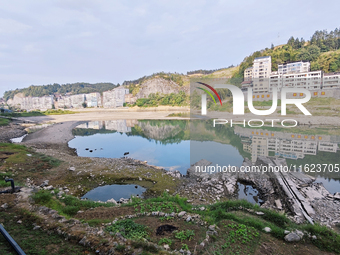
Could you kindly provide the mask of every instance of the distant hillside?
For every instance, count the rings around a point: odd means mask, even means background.
[[[263,56],[272,56],[272,67],[273,71],[277,70],[279,64],[298,61],[310,61],[311,65],[311,71],[317,70],[321,70],[327,73],[332,72],[340,71],[340,29],[337,28],[333,31],[327,32],[326,30],[322,31],[316,31],[312,36],[310,40],[306,42],[302,37],[301,39],[292,37],[288,40],[287,44],[274,47],[274,45],[270,48],[254,52],[254,53],[244,59],[239,68],[238,72],[233,75],[234,78],[239,78],[243,79],[244,71],[246,68],[251,67],[255,58]]]
[[[76,83],[60,85],[56,83],[52,85],[45,85],[37,86],[33,85],[27,88],[8,91],[5,92],[3,97],[6,101],[13,98],[15,94],[22,93],[26,96],[39,97],[47,95],[51,95],[57,93],[63,94],[67,93],[76,94],[88,93],[97,92],[101,93],[105,91],[111,90],[118,86],[111,83],[97,83],[93,84],[87,83]]]

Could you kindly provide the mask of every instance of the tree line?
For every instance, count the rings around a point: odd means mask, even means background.
[[[15,94],[22,93],[27,97],[29,96],[36,97],[40,97],[49,95],[58,94],[65,95],[66,93],[77,94],[83,94],[97,92],[102,93],[102,92],[114,89],[117,85],[110,83],[97,83],[93,84],[87,83],[71,83],[62,85],[55,83],[51,85],[43,85],[39,86],[33,85],[27,88],[7,91],[4,94],[4,99],[7,100],[14,97]]]
[[[187,75],[198,74],[202,74],[204,75],[213,73],[217,71],[234,67],[234,65],[230,65],[230,66],[226,68],[222,68],[210,70],[205,70],[201,69],[192,71],[189,71],[188,70]]]

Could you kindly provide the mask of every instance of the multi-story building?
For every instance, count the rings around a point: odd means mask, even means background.
[[[312,71],[314,72],[294,73],[289,73],[281,75],[277,73],[272,73],[274,74],[270,75],[269,82],[269,92],[273,91],[273,87],[277,87],[279,92],[283,88],[291,87],[298,88],[304,88],[310,90],[317,90],[322,88],[322,83],[323,85],[322,78],[322,71]]]
[[[122,107],[125,102],[125,95],[128,94],[129,94],[129,89],[125,89],[127,88],[121,86],[110,91],[103,92],[103,107],[106,108],[111,108]]]
[[[280,75],[287,74],[296,73],[309,72],[310,70],[310,64],[309,62],[305,62],[299,61],[301,62],[296,62],[284,64],[278,65],[278,74],[282,74]]]
[[[325,89],[327,89],[340,88],[340,72],[334,72],[332,73],[324,73],[323,76],[323,84],[322,88]]]
[[[271,56],[265,56],[263,57],[255,58],[253,62],[252,76],[254,93],[258,93],[267,92],[269,89],[269,79],[271,72]]]
[[[245,69],[244,74],[244,81],[251,81],[253,76],[253,67],[249,67]]]

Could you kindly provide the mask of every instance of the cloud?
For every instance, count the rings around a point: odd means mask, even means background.
[[[8,19],[0,18],[0,34],[2,34],[4,36],[10,34],[22,34],[27,32],[31,30],[33,28],[30,26],[20,22],[13,19]]]

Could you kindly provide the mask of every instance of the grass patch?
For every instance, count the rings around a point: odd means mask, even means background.
[[[224,254],[254,254],[260,238],[260,234],[255,228],[251,227],[231,221],[224,221],[219,224],[221,230],[220,232],[222,236],[217,241],[210,245],[207,249],[208,253],[217,255]]]
[[[182,112],[180,113],[172,113],[167,116],[168,117],[190,117],[190,113],[188,112]]]
[[[167,192],[164,192],[161,196],[154,198],[145,199],[136,198],[132,198],[132,203],[128,205],[131,205],[135,207],[135,211],[140,213],[147,212],[159,211],[166,212],[178,212],[181,210],[187,211],[191,211],[192,207],[191,205],[187,203],[187,199],[183,198],[178,195],[174,196],[170,196]]]
[[[23,250],[27,254],[32,254],[41,255],[56,254],[60,255],[69,254],[76,255],[85,254],[89,254],[89,249],[72,242],[65,240],[65,237],[52,233],[48,234],[40,230],[33,230],[32,222],[39,222],[38,218],[29,212],[24,210],[13,212],[0,212],[0,221],[4,226],[7,231]],[[9,244],[1,234],[0,237],[0,254],[13,255],[17,254],[13,248]],[[17,224],[17,220],[22,220],[22,224]]]
[[[321,226],[321,225],[316,224],[314,225],[307,225],[302,228],[314,235],[318,236],[316,240],[312,239],[312,243],[320,249],[323,250],[340,254],[340,235],[325,226]]]
[[[5,126],[9,124],[10,122],[10,120],[5,118],[0,118],[0,126]]]
[[[106,230],[109,232],[118,233],[118,232],[122,234],[122,236],[128,239],[139,239],[148,237],[148,231],[146,226],[139,224],[138,224],[133,221],[129,219],[125,220],[119,221],[112,225],[107,227]]]
[[[12,174],[8,173],[0,173],[0,187],[10,187],[11,185],[11,183],[10,182],[6,182],[5,179],[7,178],[11,178],[12,176]]]
[[[56,115],[73,114],[78,113],[73,111],[67,110],[63,110],[59,109],[57,110],[53,110],[39,111],[21,112],[2,113],[1,114],[2,116],[11,117],[28,117],[37,116]]]
[[[75,197],[68,195],[63,194],[62,199],[57,198],[49,191],[41,190],[32,195],[33,200],[34,199],[35,203],[46,206],[59,212],[59,214],[63,215],[67,217],[72,217],[77,214],[78,210],[86,210],[91,208],[102,207],[111,207],[116,206],[112,203],[101,203],[88,200],[81,200]],[[59,192],[58,190],[55,190],[55,194]],[[91,222],[94,223],[96,222]]]

